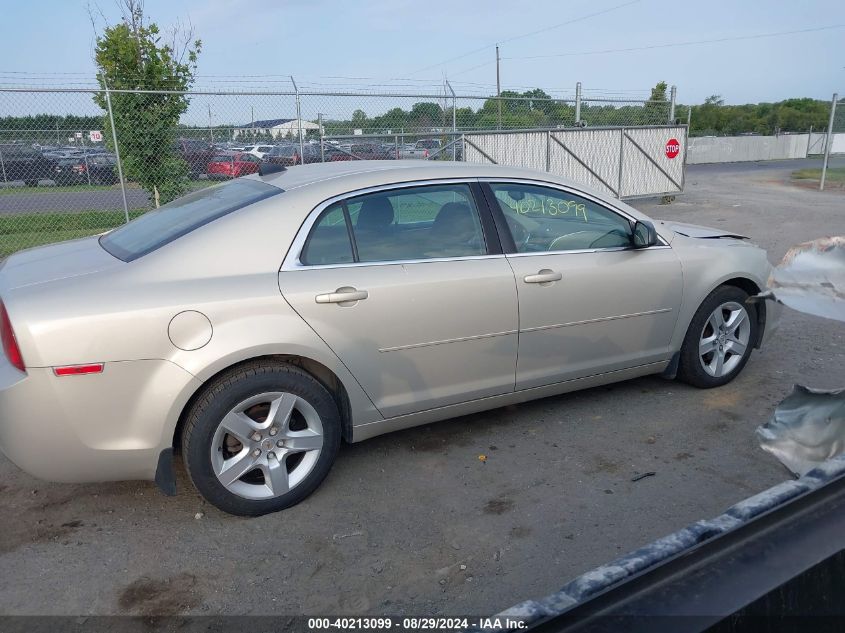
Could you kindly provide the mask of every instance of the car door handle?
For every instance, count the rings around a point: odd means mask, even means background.
[[[560,272],[556,272],[546,269],[542,269],[538,273],[524,276],[524,283],[538,283],[538,284],[554,282],[562,280],[562,275]]]
[[[343,287],[338,289],[334,292],[321,294],[315,296],[316,303],[320,304],[337,303],[337,304],[352,303],[369,298],[367,290],[360,290],[350,287]]]

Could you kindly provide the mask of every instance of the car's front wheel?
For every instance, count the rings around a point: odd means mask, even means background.
[[[255,362],[241,365],[215,379],[198,398],[188,413],[182,435],[182,452],[190,478],[201,494],[211,503],[223,511],[238,515],[257,516],[292,506],[311,494],[327,475],[338,451],[341,437],[340,417],[334,399],[324,386],[305,371],[288,364],[265,362]]]
[[[758,325],[756,307],[746,301],[749,295],[741,289],[733,286],[720,286],[706,298],[692,319],[681,349],[678,377],[691,385],[701,388],[710,388],[723,385],[734,379],[747,363],[758,335]]]

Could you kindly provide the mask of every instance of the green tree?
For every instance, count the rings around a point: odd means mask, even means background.
[[[159,27],[145,18],[142,0],[123,0],[123,18],[120,23],[106,27],[96,40],[95,60],[97,67],[97,79],[102,88],[109,88],[117,139],[126,176],[134,180],[164,203],[181,195],[187,187],[188,166],[173,149],[179,118],[187,109],[189,101],[185,95],[166,93],[138,92],[113,92],[117,90],[152,90],[187,91],[193,83],[197,60],[202,45],[200,40],[193,40],[193,33],[173,29],[171,42],[163,42]],[[105,94],[99,91],[93,99],[104,111],[107,107]],[[111,129],[107,115],[103,124],[106,138],[111,142]]]
[[[654,125],[667,123],[669,113],[669,105],[667,95],[668,84],[664,81],[659,81],[651,90],[649,98],[644,107],[645,120],[642,121],[643,124],[650,124]]]
[[[360,109],[356,109],[352,115],[352,126],[356,128],[363,129],[367,127],[367,116],[365,112]]]

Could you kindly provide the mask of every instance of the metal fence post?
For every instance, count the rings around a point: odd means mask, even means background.
[[[2,148],[0,148],[0,171],[2,171],[3,181],[4,183],[8,183],[5,169],[5,165],[3,159],[2,152]]]
[[[87,148],[85,144],[85,133],[83,130],[81,133],[81,139],[84,152],[84,158],[86,170],[86,174],[88,185],[91,186],[90,167],[88,159],[88,155]]]
[[[446,79],[445,83],[452,95],[452,160],[455,161],[456,159],[456,138],[455,138],[457,129],[456,126],[456,98],[455,93],[450,83]]]
[[[582,86],[581,82],[577,82],[576,85],[575,108],[575,125],[578,126],[581,120],[581,112]]]
[[[625,129],[623,126],[620,130],[619,164],[618,175],[618,185],[616,195],[617,199],[621,199],[623,174],[624,152],[624,147]]]
[[[668,124],[673,124],[675,120],[675,116],[676,98],[677,89],[675,85],[672,85],[670,91],[670,105],[668,119]]]
[[[323,126],[322,117],[322,113],[318,113],[318,123],[320,140],[321,162],[324,163],[325,161],[324,133]]]
[[[830,151],[832,142],[832,133],[836,107],[838,99],[838,94],[834,93],[832,98],[829,122],[826,138],[823,164],[820,182],[820,191],[823,191],[826,177],[826,172],[829,160]]]
[[[109,118],[114,146],[119,178],[121,187],[122,198],[126,223],[129,223],[129,212],[126,191],[126,185],[122,168],[122,162],[120,154],[115,125],[114,121],[113,112],[108,85],[104,81],[106,100]]]
[[[501,130],[502,124],[502,106],[501,95],[500,72],[500,66],[499,47],[497,43],[496,48],[496,72],[497,94],[498,115],[497,122],[497,130]]]
[[[549,129],[546,133],[546,171],[550,173],[551,165],[550,163],[551,159],[551,132]]]
[[[304,164],[304,143],[302,125],[301,110],[300,95],[295,81],[292,75],[290,76],[295,92],[297,117],[297,121],[299,137],[300,155],[300,164]]]

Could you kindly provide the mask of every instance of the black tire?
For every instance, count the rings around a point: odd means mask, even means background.
[[[185,465],[192,483],[207,501],[227,513],[243,516],[257,516],[285,509],[303,500],[317,488],[329,472],[338,451],[341,439],[341,420],[335,400],[322,384],[302,369],[288,364],[265,361],[255,361],[238,366],[216,378],[205,387],[188,412],[182,434],[182,452]],[[225,415],[246,399],[259,394],[279,391],[290,393],[307,402],[319,416],[322,426],[323,444],[316,462],[302,481],[280,496],[264,499],[252,499],[241,496],[227,489],[215,474],[211,456],[212,443],[219,424]]]
[[[745,303],[749,295],[742,289],[732,286],[720,286],[713,291],[702,303],[691,321],[681,349],[677,377],[683,381],[698,388],[711,388],[721,386],[733,380],[742,370],[750,357],[752,350],[758,339],[758,317],[756,307],[753,303]],[[749,340],[744,353],[732,369],[727,373],[718,377],[711,375],[704,369],[699,353],[699,344],[709,317],[716,311],[719,306],[730,302],[741,305],[747,311],[750,328]]]

